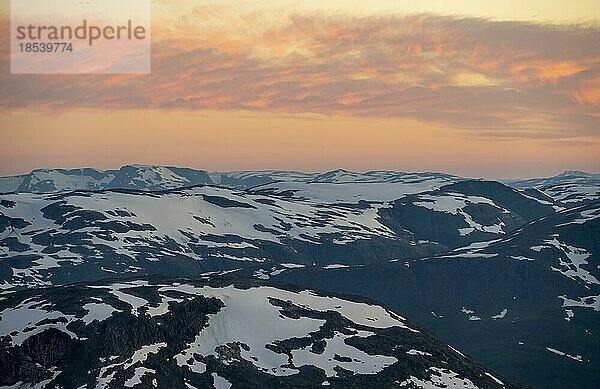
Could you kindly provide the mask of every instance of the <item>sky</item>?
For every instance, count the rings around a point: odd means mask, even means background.
[[[0,175],[21,174],[36,168],[71,167],[115,168],[128,163],[186,166],[209,170],[287,169],[321,171],[339,168],[358,170],[442,171],[472,177],[515,178],[553,175],[565,170],[600,171],[600,3],[596,1],[437,1],[357,0],[303,1],[269,0],[260,2],[165,0],[152,2],[152,73],[147,75],[10,75],[8,2],[1,0],[0,11]]]

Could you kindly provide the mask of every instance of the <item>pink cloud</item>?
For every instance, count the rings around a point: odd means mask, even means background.
[[[265,15],[252,14],[219,31],[199,30],[186,33],[185,27],[193,23],[171,26],[157,26],[154,36],[152,74],[143,76],[55,75],[18,76],[9,74],[7,47],[0,49],[0,105],[1,109],[40,107],[56,110],[85,107],[103,109],[254,110],[285,113],[317,113],[327,115],[406,118],[472,130],[483,136],[569,138],[599,136],[597,116],[600,102],[600,29],[596,27],[546,25],[427,15],[400,16],[338,17],[313,14],[285,16],[281,23],[263,23]],[[196,11],[189,16],[227,20],[229,10],[218,8],[207,12]],[[3,20],[0,30],[3,42],[7,42],[7,21]],[[239,33],[242,28],[251,32],[246,35]]]

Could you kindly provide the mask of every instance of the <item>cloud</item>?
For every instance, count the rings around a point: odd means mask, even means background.
[[[152,74],[135,76],[73,75],[10,75],[6,46],[0,51],[0,105],[1,109],[22,108],[42,108],[59,111],[75,108],[196,110],[253,110],[286,114],[309,113],[337,116],[358,116],[413,119],[472,131],[480,136],[558,139],[599,136],[598,115],[600,104],[600,31],[597,26],[549,25],[430,15],[343,17],[315,13],[285,14],[262,11],[243,12],[226,6],[205,6],[181,10],[180,14],[163,18],[153,26],[153,53]],[[3,19],[0,35],[8,36],[7,20]]]

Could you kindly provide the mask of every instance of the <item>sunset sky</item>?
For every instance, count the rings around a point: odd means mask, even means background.
[[[155,0],[152,11],[152,74],[143,75],[10,75],[8,1],[0,1],[0,175],[19,174],[35,168],[72,167],[114,168],[129,163],[176,165],[212,170],[288,169],[318,171],[342,168],[357,170],[385,169],[409,171],[442,171],[474,177],[509,178],[552,175],[566,170],[600,171],[600,1],[441,1],[356,0],[300,1],[270,0],[259,2],[231,1]]]

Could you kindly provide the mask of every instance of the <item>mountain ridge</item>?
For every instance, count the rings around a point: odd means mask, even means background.
[[[127,189],[135,189],[153,191],[191,187],[199,185],[212,185],[235,189],[267,189],[274,187],[281,190],[302,191],[308,190],[309,195],[318,196],[334,189],[327,186],[336,184],[338,191],[342,186],[352,190],[376,192],[381,191],[388,192],[397,190],[394,184],[406,185],[413,184],[412,194],[438,188],[445,184],[473,179],[440,172],[419,172],[415,173],[399,171],[373,170],[362,172],[355,172],[344,169],[338,169],[325,172],[306,172],[278,170],[213,172],[183,167],[144,165],[126,165],[118,169],[101,170],[93,168],[65,169],[34,169],[28,174],[0,177],[0,193],[61,193],[80,190]],[[539,198],[546,196],[569,206],[581,202],[600,198],[600,174],[576,171],[566,171],[553,177],[518,180],[498,180],[474,179],[482,181],[498,181]],[[394,200],[400,197],[391,198],[387,195],[382,200]],[[382,199],[371,193],[369,197],[375,199]],[[331,201],[340,201],[337,197]]]

